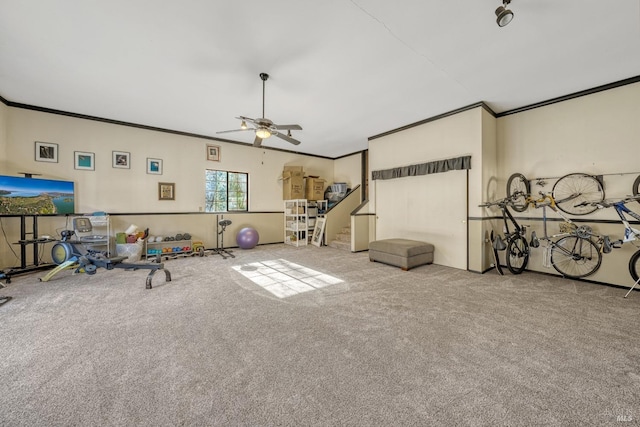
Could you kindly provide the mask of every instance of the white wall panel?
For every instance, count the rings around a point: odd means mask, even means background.
[[[434,263],[462,269],[467,269],[466,180],[467,171],[452,171],[444,173],[390,180],[376,180],[377,239],[396,238],[404,238],[428,242],[435,245]]]
[[[376,239],[400,237],[427,241],[435,245],[434,263],[463,269],[467,269],[467,171],[451,171],[424,176],[370,181],[370,211],[377,213]],[[428,162],[467,155],[471,155],[472,169],[468,171],[470,200],[480,200],[483,187],[482,108],[478,107],[370,141],[369,148],[370,171],[378,170]],[[483,250],[479,247],[473,250]]]

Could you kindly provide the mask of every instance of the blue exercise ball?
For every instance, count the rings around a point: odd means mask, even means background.
[[[241,229],[237,234],[236,239],[238,246],[242,249],[251,249],[255,247],[258,243],[259,239],[259,234],[255,229],[250,227],[246,227]]]

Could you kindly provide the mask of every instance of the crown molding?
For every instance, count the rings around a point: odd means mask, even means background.
[[[636,76],[603,85],[558,97],[510,110],[500,113],[495,116],[498,118],[519,113],[538,108],[558,103],[593,94],[640,82],[640,76]]]
[[[369,141],[403,131],[415,127],[434,121],[461,113],[470,110],[480,107],[484,109],[494,117],[496,117],[496,113],[484,102],[478,102],[473,104],[463,107],[457,109],[410,124],[379,134],[372,136],[368,138]]]

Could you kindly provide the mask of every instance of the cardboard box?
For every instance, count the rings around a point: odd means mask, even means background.
[[[283,181],[283,200],[300,199],[304,199],[304,173],[301,166],[299,167],[288,167],[286,165],[282,175]],[[294,169],[287,169],[289,168],[296,168]]]
[[[316,178],[312,178],[310,177],[306,179],[305,194],[307,200],[320,200],[324,199],[325,181],[324,179]]]
[[[284,166],[283,170],[284,172],[291,171],[296,171],[303,172],[303,166]]]

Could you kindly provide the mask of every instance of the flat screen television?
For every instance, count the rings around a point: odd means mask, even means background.
[[[75,214],[74,182],[65,181],[7,176],[0,175],[0,215],[20,215]]]

